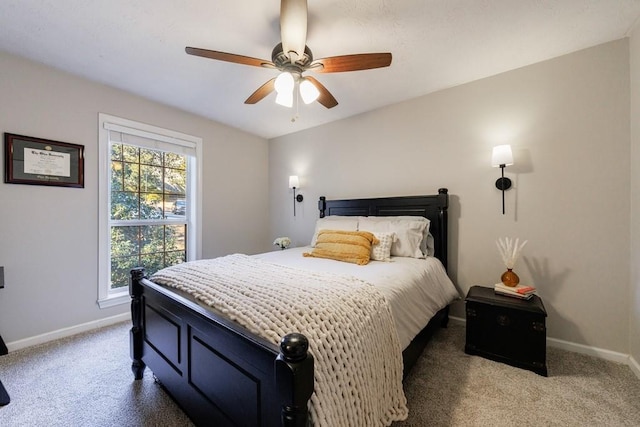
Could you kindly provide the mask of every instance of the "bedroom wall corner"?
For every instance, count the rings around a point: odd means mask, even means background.
[[[630,316],[629,341],[630,355],[635,363],[635,372],[640,378],[640,23],[637,23],[630,36],[630,117],[631,169],[631,250],[630,254],[631,272],[629,307]]]

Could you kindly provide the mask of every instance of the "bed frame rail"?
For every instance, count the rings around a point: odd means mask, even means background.
[[[296,333],[285,335],[278,347],[253,335],[243,328],[190,301],[147,280],[142,267],[131,270],[129,290],[131,298],[132,327],[130,333],[132,370],[136,379],[142,379],[146,366],[150,368],[157,380],[197,425],[272,426],[306,426],[308,413],[307,404],[314,387],[314,359],[308,352],[308,341],[304,335]]]

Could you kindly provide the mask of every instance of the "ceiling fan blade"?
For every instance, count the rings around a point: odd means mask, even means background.
[[[321,84],[318,80],[309,76],[304,77],[311,82],[318,90],[320,94],[317,100],[319,103],[329,109],[334,107],[339,104],[337,101],[325,86]]]
[[[294,62],[301,58],[305,51],[307,32],[307,0],[281,0],[280,20],[281,34],[281,39],[283,47],[283,52]]]
[[[191,47],[186,47],[185,50],[187,54],[208,58],[223,61],[245,65],[260,67],[275,68],[274,64],[270,61],[256,58],[239,55],[217,51]]]
[[[249,96],[245,102],[245,104],[255,104],[260,101],[268,95],[275,90],[275,82],[276,78],[272,78],[257,89],[254,93]]]
[[[386,67],[390,65],[392,60],[392,53],[369,53],[365,54],[358,54],[338,56],[324,58],[314,61],[307,69],[317,72],[324,73],[342,72],[364,70]]]

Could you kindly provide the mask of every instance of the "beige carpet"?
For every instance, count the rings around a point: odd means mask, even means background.
[[[530,372],[464,354],[464,327],[453,323],[449,328],[440,330],[406,381],[405,388],[410,410],[409,420],[401,423],[395,423],[393,427],[416,426],[640,426],[640,381],[627,366],[551,348],[548,352],[549,377],[545,378]],[[0,408],[0,426],[166,426],[179,427],[192,425],[180,410],[154,382],[149,370],[142,381],[134,381],[130,368],[128,344],[128,327],[127,323],[20,351],[0,357],[0,377],[12,399],[11,404]]]
[[[394,426],[577,426],[640,426],[640,380],[633,373],[628,366],[548,347],[547,354],[548,377],[542,377],[534,373],[464,353],[465,333],[464,326],[453,324],[444,332],[436,335],[405,382],[405,391],[409,403],[410,415],[407,420]]]

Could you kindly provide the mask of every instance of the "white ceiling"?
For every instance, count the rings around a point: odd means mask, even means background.
[[[295,123],[291,120],[295,112],[275,104],[275,93],[255,105],[245,105],[243,100],[278,71],[223,62],[187,55],[183,48],[190,46],[233,53],[270,60],[273,47],[279,42],[279,0],[0,0],[0,50],[21,56],[212,119],[266,138],[271,138],[319,125],[446,88],[513,69],[626,36],[640,14],[640,0],[308,0],[309,18],[307,43],[316,58],[356,53],[391,52],[394,59],[390,67],[374,70],[315,75],[335,96],[340,105],[328,110],[319,104],[301,105]]]

